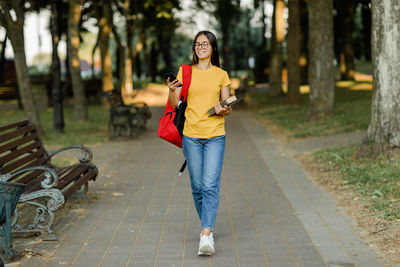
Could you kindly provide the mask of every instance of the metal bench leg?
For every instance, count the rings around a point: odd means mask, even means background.
[[[0,245],[5,254],[6,258],[11,259],[15,254],[12,248],[11,221],[11,219],[15,208],[19,198],[25,185],[8,182],[2,181],[0,183],[0,241]]]
[[[11,215],[10,217],[11,211],[11,200],[10,198],[6,196],[3,202],[3,206],[1,208],[5,213],[6,219],[5,223],[0,227],[0,244],[3,250],[6,257],[10,259],[13,257],[12,245],[11,230]]]
[[[72,194],[72,196],[78,199],[85,200],[89,202],[89,200],[87,196],[87,194],[89,187],[89,183],[87,182],[84,184],[83,184],[81,188]]]
[[[44,189],[34,192],[22,195],[19,202],[32,206],[30,207],[36,207],[35,216],[32,223],[25,227],[22,226],[16,223],[12,225],[12,232],[20,234],[29,233],[36,233],[40,232],[43,240],[57,240],[57,235],[56,237],[51,229],[54,221],[54,212],[58,210],[65,202],[64,196],[60,190],[53,188],[51,189]],[[46,204],[39,203],[43,197],[45,200]]]

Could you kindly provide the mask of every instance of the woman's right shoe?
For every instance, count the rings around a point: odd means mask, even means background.
[[[205,256],[203,255],[209,256],[215,253],[213,235],[212,231],[211,234],[209,236],[200,234],[200,240],[199,245],[198,256]]]

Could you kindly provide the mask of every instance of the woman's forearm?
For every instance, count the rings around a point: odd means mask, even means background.
[[[174,108],[178,105],[179,99],[179,95],[175,94],[177,93],[177,90],[173,91],[170,88],[169,93],[169,101],[172,107]]]

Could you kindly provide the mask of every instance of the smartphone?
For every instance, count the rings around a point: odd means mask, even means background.
[[[175,75],[171,72],[167,72],[169,73],[165,73],[162,75],[164,79],[168,79],[169,77],[170,81],[171,82],[177,79]],[[181,84],[180,86],[182,86]]]

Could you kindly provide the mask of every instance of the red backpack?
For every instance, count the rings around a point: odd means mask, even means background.
[[[182,141],[183,131],[185,119],[185,112],[187,105],[187,100],[188,90],[190,86],[192,74],[192,69],[191,65],[183,64],[182,67],[182,82],[183,86],[179,98],[180,100],[177,107],[173,108],[170,104],[169,99],[167,102],[164,114],[164,116],[160,119],[158,131],[158,136],[163,139],[181,148],[182,148]],[[185,160],[178,173],[178,176],[181,176],[186,166],[187,161]]]
[[[191,65],[183,64],[182,67],[182,82],[183,86],[179,98],[180,100],[177,107],[173,108],[168,99],[165,110],[164,116],[160,119],[158,131],[158,136],[163,139],[179,147],[182,147],[182,135],[184,125],[185,117],[184,113],[185,113],[187,102],[186,100],[191,81],[192,68]]]

